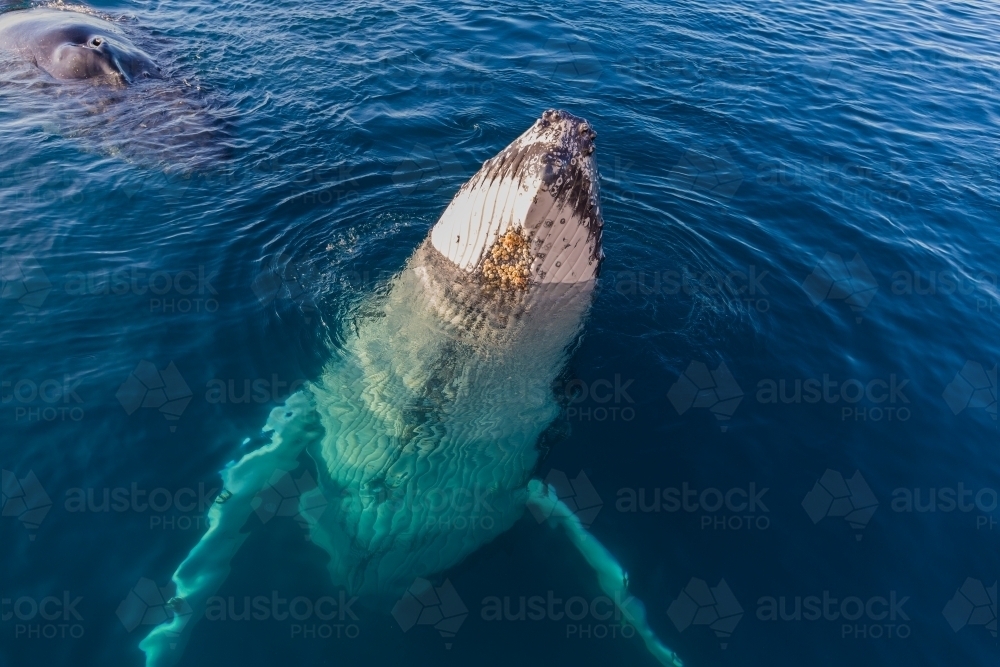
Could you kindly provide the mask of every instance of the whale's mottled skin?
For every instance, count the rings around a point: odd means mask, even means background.
[[[160,78],[160,70],[148,55],[138,48],[112,23],[82,12],[38,8],[0,14],[0,49],[16,53],[58,80],[88,80],[116,84],[128,84],[144,78]]]
[[[588,282],[596,276],[602,258],[601,239],[603,219],[600,211],[597,172],[593,157],[595,133],[587,122],[564,112],[548,111],[526,132],[495,157],[485,163],[480,171],[460,189],[429,236],[434,247],[461,269],[472,271],[480,268],[486,254],[500,236],[512,229],[520,230],[531,239],[531,282],[538,284]]]
[[[369,316],[352,323],[341,352],[317,381],[270,414],[272,441],[223,471],[225,501],[209,511],[210,529],[175,573],[174,619],[156,628],[141,644],[151,667],[173,663],[190,632],[190,623],[204,613],[229,572],[230,561],[247,536],[244,527],[253,510],[275,495],[266,489],[298,466],[304,451],[315,463],[316,483],[299,484],[298,509],[314,543],[329,553],[330,578],[353,594],[388,609],[419,578],[437,576],[510,528],[527,509],[561,527],[597,574],[598,583],[664,666],[681,664],[648,628],[642,603],[630,595],[624,570],[549,487],[533,477],[539,459],[538,438],[560,412],[551,390],[583,328],[603,255],[601,215],[593,131],[588,123],[565,112],[550,110],[463,186],[383,296],[371,297]]]

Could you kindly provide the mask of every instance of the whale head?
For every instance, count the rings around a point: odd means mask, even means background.
[[[85,26],[75,26],[61,31],[52,37],[65,40],[53,50],[51,63],[46,69],[54,77],[62,79],[117,79],[125,83],[132,83],[142,78],[160,78],[160,71],[150,58],[123,38],[105,31],[96,31]]]
[[[548,110],[524,133],[493,158],[487,160],[479,171],[460,189],[430,233],[432,247],[462,271],[486,284],[507,292],[530,291],[546,285],[594,283],[604,255],[601,242],[603,222],[599,199],[598,173],[594,153],[596,134],[588,122],[564,111]]]
[[[161,78],[160,70],[148,55],[138,48],[109,23],[84,14],[66,11],[45,11],[26,15],[26,27],[30,33],[36,63],[54,78],[65,80],[89,79],[128,84],[147,78]]]

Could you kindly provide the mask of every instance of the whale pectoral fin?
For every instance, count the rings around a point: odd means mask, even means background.
[[[646,621],[645,607],[641,601],[628,593],[626,574],[614,557],[597,539],[584,528],[579,519],[566,504],[559,500],[553,489],[536,479],[529,481],[527,505],[537,516],[546,517],[552,522],[562,526],[573,544],[596,572],[600,587],[616,604],[626,620],[642,638],[649,652],[665,667],[682,667],[682,662],[676,654],[661,643]]]
[[[261,513],[262,493],[280,477],[297,468],[299,456],[306,445],[315,435],[312,431],[323,429],[316,422],[312,400],[305,391],[290,396],[285,405],[273,409],[264,431],[274,431],[270,443],[246,455],[236,463],[222,471],[223,489],[208,513],[208,529],[172,576],[176,589],[176,603],[172,618],[153,629],[139,645],[146,654],[146,667],[168,667],[180,659],[195,623],[205,612],[207,601],[222,586],[229,574],[231,561],[249,535],[242,530],[252,512]],[[300,514],[307,523],[312,523],[309,509],[316,506],[312,489],[305,489],[300,498]]]

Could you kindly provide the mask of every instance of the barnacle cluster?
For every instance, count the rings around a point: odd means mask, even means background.
[[[498,238],[487,254],[482,266],[482,275],[487,283],[504,290],[526,290],[528,286],[532,259],[528,240],[521,230],[511,229]]]

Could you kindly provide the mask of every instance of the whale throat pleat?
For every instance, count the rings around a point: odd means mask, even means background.
[[[591,146],[592,133],[583,121],[564,115],[555,120],[543,118],[494,158],[486,161],[474,177],[459,190],[431,231],[431,243],[448,260],[464,271],[473,274],[481,272],[492,248],[510,230],[515,230],[528,241],[533,258],[529,279],[532,284],[585,282],[596,277],[602,257],[601,232],[603,225],[598,199],[598,179]]]

